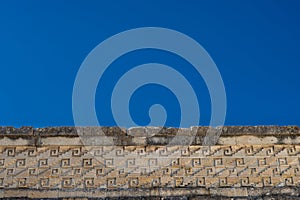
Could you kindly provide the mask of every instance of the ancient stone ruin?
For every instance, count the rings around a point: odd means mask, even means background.
[[[115,127],[58,127],[40,128],[24,127],[20,128],[6,127],[0,127],[0,198],[43,198],[52,199],[63,198],[100,199],[136,198],[145,199],[228,199],[234,198],[243,199],[292,199],[299,198],[300,192],[300,129],[296,126],[229,126],[211,130],[221,135],[210,135],[210,140],[214,139],[213,145],[204,145],[210,127],[193,127],[184,129],[152,127],[141,127],[126,129]],[[188,145],[184,141],[190,141]]]

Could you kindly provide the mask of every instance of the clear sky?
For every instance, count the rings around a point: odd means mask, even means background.
[[[0,120],[0,125],[22,126],[27,125],[38,127],[51,126],[73,125],[72,106],[72,90],[77,71],[85,58],[92,49],[110,36],[129,29],[148,26],[163,27],[179,31],[193,38],[204,47],[216,63],[224,81],[227,97],[227,106],[226,125],[300,125],[300,11],[300,0],[263,0],[193,1],[160,0],[94,1],[67,1],[53,0],[35,1],[7,0],[0,2]],[[160,95],[150,95],[146,97],[137,90],[130,106],[132,116],[141,125],[147,124],[147,105],[160,102],[168,107],[167,126],[176,126],[178,121],[178,103],[172,94],[167,92],[162,88],[149,86],[144,88],[148,93],[155,92]],[[171,65],[185,64],[175,56],[164,52],[147,50],[132,53],[117,60],[115,65],[132,65],[154,61]],[[200,125],[208,125],[210,117],[210,101],[205,84],[200,81],[197,91],[200,97],[201,117]],[[96,102],[97,115],[102,117],[104,125],[115,125],[108,110],[101,112],[110,103],[101,99],[109,90],[109,86],[97,89]],[[114,77],[118,72],[112,68],[109,77]]]

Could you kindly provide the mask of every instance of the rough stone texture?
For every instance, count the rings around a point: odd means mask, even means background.
[[[201,127],[193,126],[193,127],[181,129],[177,128],[169,127],[134,127],[127,130],[125,128],[113,127],[49,127],[43,128],[23,127],[18,128],[12,127],[0,127],[0,136],[14,136],[12,135],[22,136],[31,135],[48,137],[49,136],[73,136],[77,135],[78,129],[86,131],[86,133],[91,132],[95,134],[101,130],[108,136],[121,135],[132,135],[131,133],[137,132],[138,134],[155,132],[156,133],[158,129],[160,129],[158,135],[161,136],[175,136],[179,130],[186,130],[186,134],[190,134],[190,131],[196,131],[197,135],[204,136],[210,127],[200,126]],[[221,128],[223,136],[251,135],[259,136],[261,135],[290,136],[300,136],[300,128],[297,126],[225,126]]]
[[[0,127],[0,198],[52,198],[103,199],[108,198],[115,199],[119,198],[130,199],[134,198],[147,199],[232,199],[295,199],[300,197],[300,131],[298,126],[264,126],[250,127],[229,127],[217,128],[222,132],[216,144],[211,146],[203,146],[202,143],[210,127],[193,127],[184,129],[153,127],[139,127],[127,129],[115,127],[60,127],[40,128],[24,127],[20,128],[6,127]],[[191,145],[182,145],[182,141],[188,138],[193,138]],[[114,145],[108,144],[112,141]],[[176,136],[178,140],[173,140]],[[172,141],[172,145],[167,145]]]
[[[242,144],[300,144],[300,128],[297,126],[227,126],[222,128],[202,127],[194,127],[178,129],[179,128],[165,127],[134,127],[127,130],[127,129],[116,127],[55,127],[41,128],[23,127],[19,128],[9,127],[0,127],[0,145],[9,145],[5,142],[11,142],[17,145],[23,145],[25,141],[27,145],[37,146],[44,145],[40,142],[51,137],[56,137],[57,141],[62,138],[69,139],[79,138],[77,136],[86,136],[90,137],[95,136],[99,137],[104,136],[113,140],[115,145],[121,146],[136,145],[167,145],[177,135],[179,139],[178,144],[172,143],[175,145],[180,145],[180,137],[185,138],[193,137],[192,145],[202,145],[203,141],[209,130],[215,131],[213,130],[219,131],[220,136],[216,142],[219,145],[231,144],[229,145]],[[23,142],[16,142],[18,139]]]

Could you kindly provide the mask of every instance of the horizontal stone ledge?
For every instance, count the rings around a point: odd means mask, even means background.
[[[24,134],[24,132],[13,134],[0,134],[0,146],[5,146],[14,145],[18,146],[23,145],[33,146],[54,145],[100,145],[109,146],[114,145],[121,146],[138,145],[136,146],[157,145],[203,145],[207,146],[209,144],[205,144],[205,140],[212,141],[210,145],[242,145],[251,144],[255,145],[272,144],[291,144],[293,145],[300,144],[300,135],[294,134],[289,135],[280,133],[271,135],[271,134],[258,135],[252,134],[238,134],[234,135],[214,133],[205,135],[197,134],[191,135],[187,135],[185,131],[180,132],[176,135],[166,134],[151,134],[146,136],[139,133],[130,135],[123,131],[121,135],[111,134],[106,135],[102,134],[95,134],[98,132],[92,132],[91,130],[95,131],[101,129],[101,127],[89,128],[83,128],[90,131],[86,134],[84,133],[80,135],[74,134],[57,134],[62,132],[47,134]],[[110,133],[114,133],[113,128],[110,129]]]
[[[298,187],[270,187],[258,188],[245,187],[241,188],[216,188],[212,189],[202,188],[182,188],[170,189],[166,188],[138,189],[114,190],[95,190],[91,192],[90,190],[39,190],[17,189],[12,189],[0,190],[0,198],[22,198],[39,199],[43,198],[52,199],[57,199],[74,198],[75,200],[98,199],[133,199],[131,198],[142,199],[159,200],[163,198],[178,199],[189,199],[193,200],[200,199],[228,199],[237,198],[241,200],[244,199],[295,199],[299,198],[300,190]]]
[[[207,145],[206,141],[210,141],[212,145],[231,145],[254,144],[300,144],[300,134],[298,126],[226,126],[221,128],[197,127],[195,126],[190,128],[183,128],[153,127],[134,127],[127,129],[116,127],[55,127],[41,128],[23,127],[19,128],[7,127],[0,127],[0,146],[11,145],[26,145],[30,146],[53,145],[115,145],[119,146],[136,145],[185,145],[189,144],[194,145]]]
[[[159,145],[200,145],[209,146],[204,144],[203,145],[204,137],[196,136],[197,137],[181,136],[172,137],[170,136],[164,137],[160,136],[146,137],[133,137],[125,136],[121,137],[103,136],[98,136],[72,137],[56,136],[54,137],[48,137],[26,138],[22,138],[12,139],[8,137],[4,137],[0,138],[0,146],[46,146],[56,145],[65,146],[81,146],[85,145],[90,146],[110,146],[114,145],[119,146],[136,146]],[[287,136],[278,138],[279,137],[271,136],[259,137],[249,135],[251,136],[236,136],[232,137],[226,136],[221,136],[216,139],[216,143],[213,145],[254,145],[281,144],[300,145],[300,136],[292,137]]]
[[[160,136],[174,136],[180,133],[182,135],[189,135],[193,134],[201,136],[206,135],[208,131],[217,132],[225,136],[249,135],[264,136],[270,135],[281,136],[289,135],[290,136],[295,136],[300,135],[300,128],[297,126],[227,126],[212,128],[214,127],[200,126],[193,126],[189,128],[160,127],[133,127],[128,129],[124,128],[116,127],[73,127],[71,126],[37,128],[29,127],[24,127],[19,128],[11,127],[0,127],[0,137],[7,136],[11,137],[18,136],[39,136],[43,137],[56,136],[63,136],[68,137],[76,136],[81,134],[88,135],[96,135],[103,134],[107,136],[117,136],[126,135],[142,137],[147,137],[155,135]]]

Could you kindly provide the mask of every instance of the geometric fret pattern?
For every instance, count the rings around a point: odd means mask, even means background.
[[[80,189],[84,190],[97,189],[156,188],[171,188],[190,187],[194,188],[251,187],[269,187],[300,186],[300,145],[289,145],[233,145],[211,146],[121,146],[43,146],[39,147],[21,146],[8,146],[0,147],[0,189]]]

